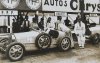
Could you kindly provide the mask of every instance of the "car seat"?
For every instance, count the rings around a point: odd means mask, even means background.
[[[51,30],[50,29],[49,34],[52,38],[58,38],[59,34],[59,32],[55,30]]]

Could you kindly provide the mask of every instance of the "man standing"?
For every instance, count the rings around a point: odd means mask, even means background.
[[[58,16],[57,20],[58,20],[55,24],[55,29],[66,33],[66,35],[69,31],[70,34],[70,29],[63,24],[62,21],[62,17],[60,16]]]
[[[26,32],[30,30],[29,26],[30,28],[30,23],[28,19],[28,16],[26,16],[24,21],[23,22],[21,28],[22,26],[23,32]]]
[[[34,17],[32,20],[32,24],[31,22],[30,27],[32,30],[39,30],[38,24],[37,21],[36,22]]]
[[[38,24],[38,11],[36,11],[34,19]]]
[[[46,25],[47,28],[52,28],[52,26],[51,23],[52,25],[51,21],[51,17],[48,17]]]
[[[11,19],[13,20],[12,27],[12,29],[13,33],[14,33],[18,32],[17,27],[18,25],[15,19]]]
[[[89,35],[91,35],[91,32],[89,28],[90,28],[89,16],[88,18],[87,16],[85,24],[86,33],[84,34]]]
[[[66,20],[64,20],[65,25],[69,27],[70,25],[71,27],[71,23],[69,19],[68,18],[67,16]]]
[[[44,28],[44,18],[43,16],[38,24],[39,27],[43,32]]]
[[[85,40],[85,25],[81,20],[81,16],[79,16],[79,17],[76,24],[75,23],[75,27],[74,30],[76,35],[78,39],[78,43],[80,48],[84,48]]]

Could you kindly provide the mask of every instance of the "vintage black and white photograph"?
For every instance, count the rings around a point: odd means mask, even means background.
[[[100,0],[0,0],[0,63],[100,63]]]

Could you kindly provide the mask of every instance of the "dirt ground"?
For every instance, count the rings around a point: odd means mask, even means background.
[[[75,44],[75,48],[73,49],[67,50],[69,51],[62,52],[57,49],[57,48],[46,50],[48,51],[31,51],[27,52],[23,58],[24,59],[18,60],[20,61],[13,62],[9,61],[5,56],[0,53],[0,63],[100,63],[100,49],[97,45],[89,44],[91,43],[86,43],[85,45],[85,49],[80,49],[77,44]]]

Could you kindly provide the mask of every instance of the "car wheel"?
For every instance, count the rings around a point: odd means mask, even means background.
[[[36,39],[35,43],[37,48],[40,49],[45,49],[49,48],[49,47],[51,44],[51,38],[48,34],[44,33],[39,34],[36,38]]]
[[[70,48],[71,44],[71,42],[70,38],[66,37],[64,37],[60,39],[58,46],[61,51],[66,51]]]
[[[100,38],[99,34],[95,34],[94,36],[93,34],[93,43],[98,44],[100,39]]]
[[[13,42],[12,44],[11,42],[10,46],[9,44],[6,51],[6,55],[9,60],[13,61],[17,61],[21,59],[23,57],[25,50],[24,46],[20,43]]]

